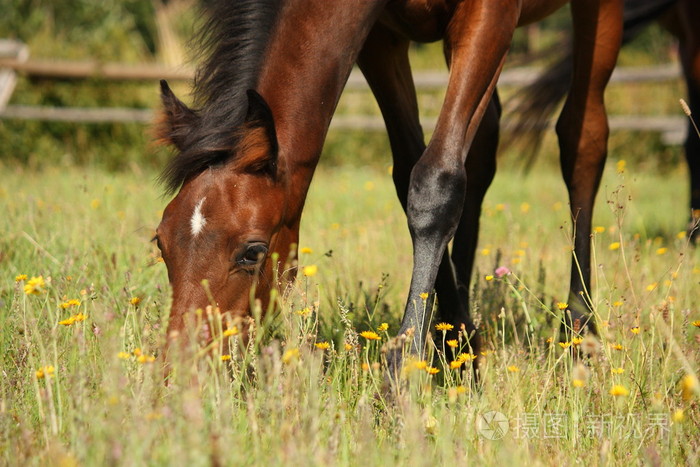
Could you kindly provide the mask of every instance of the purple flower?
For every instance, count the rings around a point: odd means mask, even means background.
[[[510,269],[504,266],[499,266],[494,272],[495,276],[499,278],[500,278],[511,273]]]

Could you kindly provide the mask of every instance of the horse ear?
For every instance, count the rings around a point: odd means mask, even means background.
[[[163,110],[156,125],[156,134],[158,139],[163,142],[174,145],[179,150],[183,150],[185,139],[189,132],[194,122],[199,118],[197,114],[176,97],[165,80],[160,80],[161,92],[161,99],[163,106]]]
[[[255,148],[250,155],[244,157],[248,162],[248,170],[265,173],[274,176],[276,172],[278,151],[278,145],[274,120],[271,110],[262,96],[254,90],[247,90],[248,106],[245,122],[247,133],[243,138],[242,145],[246,151]]]

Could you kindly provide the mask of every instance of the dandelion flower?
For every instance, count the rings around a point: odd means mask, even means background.
[[[63,309],[67,309],[71,307],[75,307],[80,306],[81,302],[77,299],[71,299],[61,303],[60,306]]]
[[[433,367],[428,367],[424,370],[429,374],[432,375],[434,375],[440,372],[441,371],[437,368]]]
[[[454,327],[452,324],[441,322],[442,323],[438,323],[435,327],[437,331],[443,331],[443,332],[447,331],[451,331]]]
[[[307,265],[309,266],[304,266],[302,271],[304,276],[307,277],[312,277],[317,274],[318,270],[318,266],[316,265]]]
[[[674,423],[679,423],[683,422],[685,418],[683,409],[677,409],[673,412],[672,417],[672,419]]]
[[[46,291],[46,284],[43,276],[36,276],[28,280],[24,286],[24,291],[26,295],[40,295]]]
[[[372,331],[364,331],[360,333],[360,336],[368,340],[380,340],[381,338],[376,332]]]
[[[452,340],[447,340],[446,343],[449,347],[454,348],[456,348],[458,345],[458,340],[456,339],[450,339]]]
[[[325,342],[319,342],[314,344],[316,348],[320,349],[321,350],[327,350],[330,348],[330,344],[331,343],[323,341]]]
[[[419,370],[423,370],[427,369],[428,366],[426,361],[424,360],[420,360],[418,361],[414,361],[413,364],[414,368],[418,369]]]
[[[680,384],[682,392],[682,398],[687,401],[691,399],[694,393],[698,392],[698,380],[691,374],[686,374],[681,380]]]
[[[25,274],[20,274],[16,276],[15,277],[15,282],[19,282],[27,280],[28,276]]]
[[[384,322],[379,325],[377,329],[379,332],[383,332],[387,331],[389,327],[388,323]]]
[[[289,364],[299,358],[300,352],[298,348],[290,348],[285,351],[282,357],[282,362],[285,364]]]
[[[460,353],[456,358],[457,360],[465,362],[474,360],[478,357],[476,355],[469,353]],[[481,355],[485,355],[483,351]]]
[[[509,372],[516,373],[520,371],[520,370],[517,366],[513,365],[511,365],[507,367],[507,369]]]
[[[612,242],[608,247],[608,249],[612,251],[617,250],[619,249],[621,245],[620,242]]]
[[[223,331],[223,336],[225,337],[229,337],[237,335],[239,332],[238,327],[236,326],[232,326]]]
[[[625,387],[622,385],[613,385],[609,392],[611,396],[628,396],[629,394],[629,390]]]

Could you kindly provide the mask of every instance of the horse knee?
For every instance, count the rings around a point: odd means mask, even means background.
[[[462,210],[466,189],[466,174],[463,166],[445,167],[433,167],[419,162],[414,168],[410,180],[407,211],[409,226],[412,235],[427,236],[437,236],[450,238],[454,235]]]

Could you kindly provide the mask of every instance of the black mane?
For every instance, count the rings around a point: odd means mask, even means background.
[[[264,51],[266,47],[279,10],[279,0],[204,0],[201,8],[204,22],[193,42],[196,57],[206,57],[196,72],[193,91],[194,103],[198,117],[192,124],[184,145],[185,149],[174,156],[163,171],[160,178],[168,193],[173,193],[189,178],[210,166],[222,162],[229,156],[236,142],[236,130],[243,122],[247,108],[246,90],[255,88]]]

